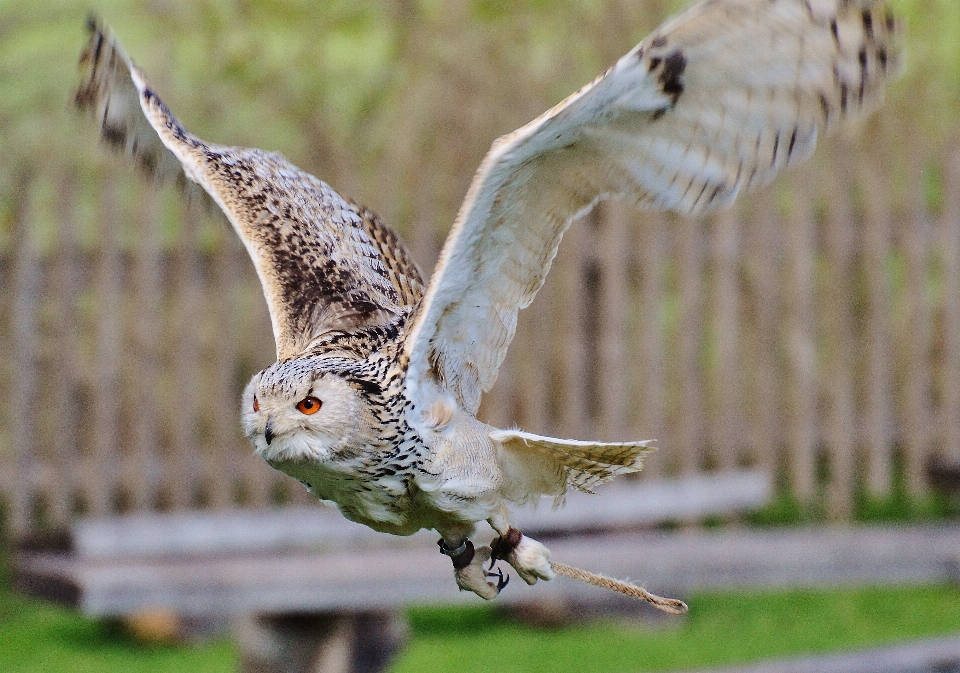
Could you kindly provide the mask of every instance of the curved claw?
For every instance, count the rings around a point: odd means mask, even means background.
[[[506,587],[510,580],[510,576],[508,575],[504,576],[502,569],[498,569],[496,573],[492,572],[487,572],[486,577],[492,578],[497,577],[497,590],[498,594],[504,587]],[[491,571],[492,569],[492,564],[491,565]]]
[[[477,547],[468,564],[454,563],[454,575],[458,586],[463,590],[472,591],[484,599],[489,600],[497,596],[501,588],[506,584],[501,573],[488,573],[485,569],[486,563],[492,553],[488,546]],[[498,584],[489,581],[488,577],[493,577],[499,580]],[[469,548],[473,549],[472,543]]]

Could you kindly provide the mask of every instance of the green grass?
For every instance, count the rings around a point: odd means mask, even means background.
[[[0,589],[0,671],[12,673],[232,673],[236,668],[236,657],[233,645],[225,639],[199,647],[145,646],[136,642],[112,623],[82,618],[72,611],[19,596],[5,589]]]
[[[622,621],[604,621],[548,629],[529,627],[499,614],[494,605],[479,605],[471,608],[415,609],[410,612],[414,638],[393,668],[392,673],[425,673],[454,670],[460,673],[518,672],[533,673],[562,670],[603,673],[657,671],[739,663],[766,658],[837,651],[960,631],[960,589],[947,586],[877,587],[836,590],[803,590],[699,593],[689,597],[691,609],[689,617],[661,622],[655,627]],[[106,622],[83,619],[73,612],[16,595],[0,587],[0,669],[6,673],[193,673],[226,673],[236,670],[236,649],[225,639],[203,646],[146,646],[136,643],[120,629]]]
[[[555,629],[532,629],[499,617],[494,609],[484,606],[468,610],[416,610],[411,613],[415,639],[392,671],[396,673],[455,670],[459,673],[532,673],[574,670],[583,673],[614,673],[620,671],[661,671],[747,662],[767,658],[836,651],[960,631],[960,590],[944,586],[928,586],[919,588],[881,587],[835,590],[797,590],[770,592],[710,592],[691,596],[689,616],[672,628],[650,628],[613,622],[587,624]]]

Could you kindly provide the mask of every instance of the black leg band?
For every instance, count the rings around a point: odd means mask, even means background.
[[[438,542],[441,553],[447,555],[451,558],[454,568],[458,570],[467,567],[473,560],[475,553],[473,542],[466,538],[458,547],[452,548],[447,545],[442,538]]]
[[[491,558],[494,560],[505,560],[508,555],[515,550],[523,536],[522,532],[511,526],[504,535],[497,537],[491,544],[492,553]]]

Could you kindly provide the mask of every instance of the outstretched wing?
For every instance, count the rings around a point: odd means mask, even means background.
[[[402,312],[411,310],[421,298],[423,286],[420,273],[397,236],[372,213],[344,199],[323,182],[292,165],[278,153],[208,144],[185,130],[152,89],[140,70],[133,64],[114,37],[91,21],[91,40],[80,62],[86,67],[85,81],[75,97],[78,105],[96,116],[103,138],[133,155],[139,164],[160,179],[184,175],[201,186],[222,209],[241,238],[253,260],[267,301],[280,360],[290,358],[306,351],[317,338],[333,330],[352,331],[363,326],[390,323]]]
[[[425,389],[437,385],[455,395],[466,409],[476,412],[481,394],[492,386],[515,330],[518,310],[527,306],[543,283],[566,227],[601,199],[615,195],[645,207],[696,215],[731,203],[742,190],[768,182],[778,170],[811,154],[818,136],[839,120],[876,105],[896,60],[896,22],[883,0],[703,0],[661,27],[597,79],[526,126],[497,140],[480,166],[443,251],[406,348],[409,356],[408,393],[415,402],[431,395]]]

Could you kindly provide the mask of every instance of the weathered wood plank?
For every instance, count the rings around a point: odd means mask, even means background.
[[[270,552],[277,550],[331,550],[343,545],[410,547],[410,539],[384,535],[344,519],[335,508],[318,504],[314,506],[253,511],[249,510],[132,515],[81,519],[71,527],[69,535],[60,542],[60,550],[87,559],[217,554],[223,555]],[[698,519],[708,516],[726,516],[762,506],[773,496],[772,476],[762,472],[750,471],[703,475],[682,479],[647,482],[623,481],[600,486],[599,495],[571,492],[564,507],[551,509],[546,499],[540,508],[527,507],[516,511],[517,526],[533,535],[650,526],[669,521]]]
[[[185,557],[147,561],[117,559],[92,562],[54,554],[21,554],[16,561],[14,585],[41,595],[48,583],[75,589],[76,605],[90,615],[122,615],[147,607],[166,607],[184,615],[314,612],[329,610],[363,610],[422,603],[444,604],[477,601],[476,597],[456,591],[448,560],[436,551],[433,536],[424,534],[415,546],[357,550],[342,547],[329,553],[292,552],[276,555]],[[960,544],[960,525],[917,528],[890,527],[761,531],[753,530],[668,533],[636,532],[551,540],[554,559],[613,576],[641,577],[649,590],[683,594],[698,590],[721,587],[813,586],[895,582],[908,584],[947,580],[949,564]],[[496,601],[506,603],[566,597],[584,599],[603,595],[602,590],[562,578],[530,587],[515,581]]]
[[[566,503],[562,508],[547,510],[544,506],[536,510],[528,508],[518,510],[516,516],[519,528],[534,534],[557,534],[643,527],[672,522],[694,522],[713,516],[730,517],[761,507],[772,499],[774,492],[772,475],[763,471],[731,471],[701,474],[678,478],[643,481],[615,481],[599,487],[597,495],[574,492],[567,495]]]

